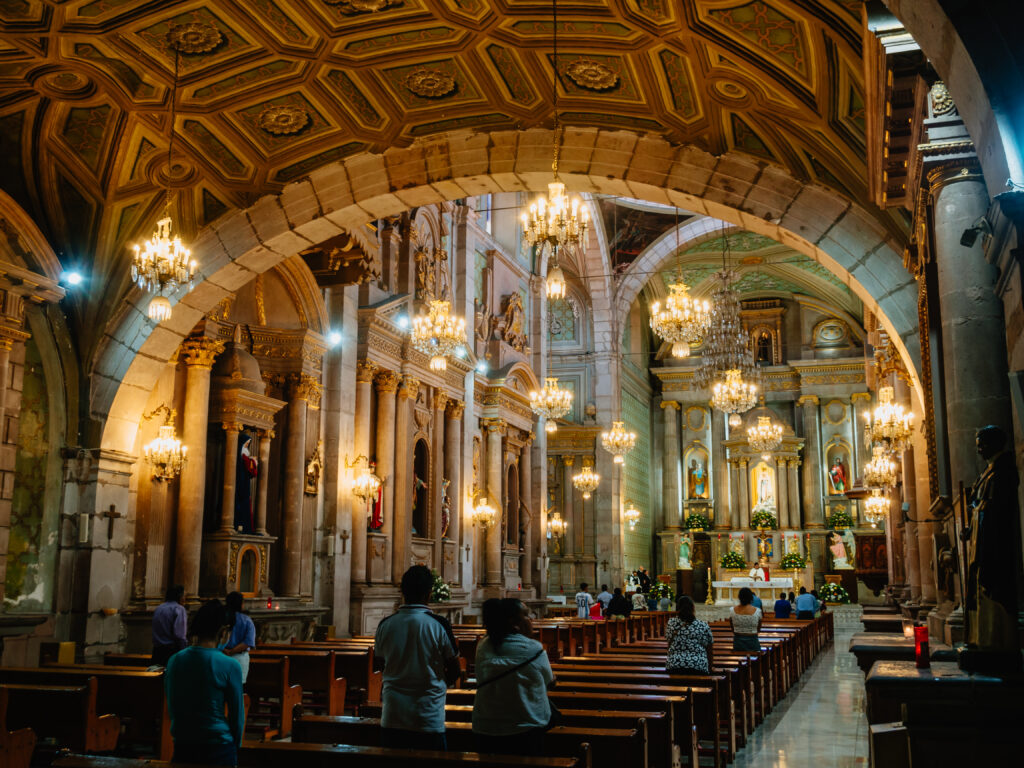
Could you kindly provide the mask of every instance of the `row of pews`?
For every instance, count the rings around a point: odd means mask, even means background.
[[[429,764],[563,768],[672,768],[683,765],[724,766],[834,635],[831,614],[809,621],[765,620],[761,636],[762,652],[734,653],[728,622],[711,623],[715,640],[714,669],[706,676],[669,675],[665,671],[667,613],[647,612],[623,621],[548,619],[535,622],[536,635],[546,649],[559,684],[548,695],[562,713],[561,724],[547,732],[545,759],[474,754],[471,719],[476,680],[473,659],[484,629],[473,624],[453,627],[462,657],[462,677],[447,696],[446,723],[449,753],[417,751],[412,758]],[[15,768],[51,763],[62,768],[140,768],[139,756],[168,761],[173,750],[163,689],[163,670],[148,671],[149,656],[110,653],[101,665],[55,665],[0,669],[0,763]],[[374,670],[373,638],[361,637],[263,646],[252,652],[246,689],[247,727],[239,765],[260,768],[296,759],[306,766],[388,768],[409,763],[411,752],[380,743],[381,673]],[[58,745],[68,751],[53,755],[43,745]]]

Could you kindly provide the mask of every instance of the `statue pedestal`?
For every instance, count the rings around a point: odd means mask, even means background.
[[[221,598],[228,592],[239,591],[247,598],[265,597],[274,595],[268,586],[270,546],[277,540],[274,536],[226,532],[218,532],[203,536],[202,559],[200,574],[200,595]]]

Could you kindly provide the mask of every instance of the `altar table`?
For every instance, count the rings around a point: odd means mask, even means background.
[[[751,589],[761,600],[766,610],[773,605],[780,592],[790,592],[793,588],[793,578],[773,578],[767,581],[756,581],[752,579],[741,579],[735,578],[727,581],[713,581],[712,584],[715,590],[716,600],[715,605],[729,605],[737,603],[739,590],[745,587]]]

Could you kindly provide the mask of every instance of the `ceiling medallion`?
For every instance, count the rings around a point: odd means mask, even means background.
[[[597,61],[590,59],[581,58],[570,63],[566,69],[566,74],[577,86],[591,90],[598,91],[608,90],[618,83],[619,77],[611,68]]]
[[[308,112],[301,108],[288,105],[269,106],[258,115],[257,122],[260,128],[274,135],[290,135],[298,133],[310,122],[310,116]]]
[[[450,75],[435,69],[421,68],[408,73],[403,83],[408,90],[417,95],[426,98],[439,98],[450,94],[455,88],[455,79]]]
[[[64,97],[70,97],[86,95],[93,90],[93,84],[89,78],[77,72],[69,71],[61,71],[47,76],[42,80],[45,86]]]
[[[396,0],[324,0],[329,5],[338,6],[340,11],[347,15],[353,15],[361,13],[370,13],[384,10],[393,5],[397,4]]]
[[[167,34],[167,41],[169,46],[180,53],[189,55],[208,53],[218,46],[223,41],[223,35],[214,25],[192,22],[172,26]]]

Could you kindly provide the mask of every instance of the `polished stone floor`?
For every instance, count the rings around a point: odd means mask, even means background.
[[[757,728],[745,747],[738,752],[734,767],[739,768],[848,768],[869,765],[868,728],[865,713],[864,679],[853,655],[848,650],[850,638],[856,629],[852,627],[837,627],[834,646],[820,655],[764,722]]]

